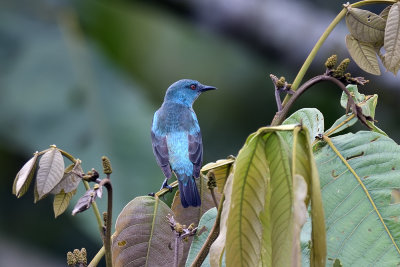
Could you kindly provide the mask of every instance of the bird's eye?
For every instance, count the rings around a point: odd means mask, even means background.
[[[196,85],[194,84],[193,84],[189,87],[193,90],[197,89],[196,88]]]

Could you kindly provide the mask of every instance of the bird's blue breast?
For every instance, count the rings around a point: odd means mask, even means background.
[[[163,104],[161,108],[155,113],[153,120],[152,131],[158,136],[166,137],[170,164],[173,171],[178,174],[184,174],[190,177],[193,175],[193,164],[189,158],[189,144],[188,135],[198,133],[200,130],[196,116],[193,110],[187,106],[176,103],[170,103],[168,102]]]

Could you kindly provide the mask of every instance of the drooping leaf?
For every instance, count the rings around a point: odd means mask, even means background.
[[[379,75],[381,74],[377,57],[376,53],[376,49],[373,44],[359,41],[351,35],[346,35],[346,45],[349,52],[351,56],[358,66],[365,71],[374,75]]]
[[[201,200],[201,206],[195,207],[190,206],[184,209],[180,201],[179,191],[176,192],[174,200],[171,208],[175,215],[174,217],[176,221],[187,226],[193,223],[197,226],[200,220],[204,213],[215,206],[212,196],[209,189],[207,187],[207,183],[208,179],[203,176],[196,180],[197,185],[199,192]],[[193,238],[189,237],[187,242],[183,243],[183,254],[182,258],[185,260],[189,252],[190,246]],[[221,195],[214,188],[214,193],[218,202],[219,202]],[[182,261],[180,266],[184,265],[186,261]]]
[[[348,134],[335,137],[331,139],[325,138],[323,144],[316,147],[315,156],[320,176],[327,230],[328,250],[328,258],[339,259],[344,266],[353,266],[356,262],[358,266],[397,266],[400,262],[400,223],[399,219],[400,209],[400,204],[390,204],[392,190],[400,188],[400,147],[392,140],[378,133],[362,131],[355,134]]]
[[[166,220],[166,216],[173,213],[171,209],[163,202],[156,198],[146,196],[134,198],[130,203],[128,203],[119,215],[116,224],[116,229],[112,243],[112,248],[113,266],[117,267],[124,266],[173,266],[174,262],[174,244],[175,236]]]
[[[380,43],[384,39],[385,27],[386,21],[378,15],[367,10],[360,9],[356,8],[348,7],[348,11],[346,15],[346,23],[349,30],[353,37],[360,41],[364,42],[373,43]]]
[[[83,170],[81,166],[81,162],[77,160],[77,163],[69,165],[64,171],[64,174],[60,182],[55,186],[51,192],[53,194],[57,194],[61,192],[62,189],[65,193],[68,193],[74,191],[78,186],[81,179],[79,176],[80,174],[84,174]]]
[[[191,244],[186,263],[186,267],[190,267],[192,263],[201,249],[203,245],[206,241],[209,234],[215,222],[217,214],[217,208],[213,208],[209,210],[202,216],[198,225],[198,232],[201,232],[200,235],[198,234],[195,235]],[[210,266],[209,259],[209,254],[204,261],[202,265],[204,267]]]
[[[326,231],[324,217],[324,212],[322,204],[322,199],[320,187],[320,181],[310,142],[307,140],[308,132],[306,128],[295,128],[293,134],[292,165],[293,177],[299,175],[304,178],[308,185],[308,193],[306,199],[307,205],[311,200],[311,207],[310,212],[312,224],[310,254],[310,258],[311,266],[324,266],[326,258]],[[299,238],[296,234],[293,238]]]
[[[55,218],[56,218],[63,213],[67,209],[71,199],[75,194],[77,190],[75,189],[76,190],[66,193],[62,190],[59,193],[55,195],[53,203],[53,207]]]
[[[293,233],[292,256],[291,254],[292,262],[292,266],[301,266],[301,262],[300,239],[300,235],[302,227],[307,219],[307,208],[305,202],[307,194],[307,184],[304,179],[301,175],[295,174],[293,183],[294,195],[293,214],[294,220]]]
[[[39,162],[39,167],[36,178],[36,186],[39,198],[40,201],[43,197],[47,194],[60,182],[63,176],[64,170],[64,163],[63,158],[60,151],[53,147],[47,152],[42,156]]]
[[[269,255],[262,255],[262,266],[291,266],[292,260],[288,255],[292,252],[293,238],[293,215],[292,211],[293,205],[293,190],[292,175],[289,158],[289,148],[279,133],[272,133],[266,138],[265,151],[269,169],[270,177],[267,186],[269,186],[266,204],[264,209],[263,215],[269,218],[263,221],[263,240],[262,245]]]
[[[217,239],[213,243],[210,248],[210,253],[209,251],[210,259],[210,265],[213,267],[221,266],[225,266],[225,261],[223,261],[224,252],[226,239],[227,229],[227,222],[230,208],[232,193],[233,172],[231,172],[227,179],[226,184],[224,190],[224,195],[225,197],[222,210],[220,224],[220,232]],[[235,166],[232,167],[235,168]]]
[[[13,190],[13,194],[17,196],[19,198],[24,195],[27,191],[32,180],[35,172],[37,163],[38,153],[36,152],[32,158],[27,162],[24,165],[18,173],[14,181]]]
[[[387,70],[391,72],[396,75],[400,67],[400,2],[392,5],[389,12],[386,25],[384,36],[384,48],[386,52],[384,56],[383,63]]]
[[[205,174],[209,172],[212,172],[216,181],[218,189],[218,192],[222,193],[223,192],[225,183],[227,178],[229,174],[233,163],[234,163],[235,159],[232,157],[222,160],[218,160],[214,163],[209,163],[204,166],[201,170],[201,172]]]
[[[317,136],[321,135],[324,131],[324,118],[322,114],[318,109],[312,108],[304,108],[295,112],[282,123],[284,125],[296,124],[300,124],[304,126],[309,130],[310,138],[310,142],[313,142]],[[282,135],[287,143],[290,145],[292,144],[291,139],[292,136],[290,131],[286,132],[282,132]]]
[[[227,223],[227,230],[225,247],[226,257],[226,266],[256,266],[259,262],[261,247],[262,226],[260,220],[260,213],[263,211],[265,199],[265,189],[268,182],[269,171],[265,154],[265,147],[264,134],[257,133],[249,136],[243,148],[240,150],[235,163],[230,208]]]

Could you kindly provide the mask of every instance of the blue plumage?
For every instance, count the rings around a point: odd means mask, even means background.
[[[194,179],[199,177],[202,161],[203,150],[201,133],[197,118],[192,106],[194,102],[201,93],[208,90],[216,89],[215,87],[203,85],[197,81],[185,79],[176,82],[168,88],[162,105],[154,114],[151,131],[153,151],[158,164],[166,177],[162,187],[168,187],[167,181],[172,175],[174,171],[179,183],[180,196],[183,207],[194,206],[199,206],[201,202],[198,190]]]

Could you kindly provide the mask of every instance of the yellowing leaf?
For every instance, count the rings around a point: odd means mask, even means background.
[[[379,67],[376,51],[373,45],[369,43],[359,41],[351,35],[346,35],[346,45],[349,52],[351,56],[358,66],[365,71],[372,74],[377,75],[381,74]]]
[[[214,163],[209,163],[204,166],[201,170],[202,173],[207,173],[212,172],[212,175],[213,174],[217,184],[218,192],[221,193],[223,192],[225,183],[227,178],[229,174],[233,163],[234,163],[235,159],[233,157],[226,159],[218,160]]]
[[[53,207],[55,218],[56,218],[63,213],[67,209],[71,199],[76,192],[76,190],[66,193],[62,190],[61,192],[55,195],[53,203]]]
[[[363,42],[374,43],[381,43],[384,38],[385,26],[385,20],[378,15],[366,10],[355,8],[348,7],[348,11],[346,15],[346,23],[349,30],[351,34],[358,40]]]

